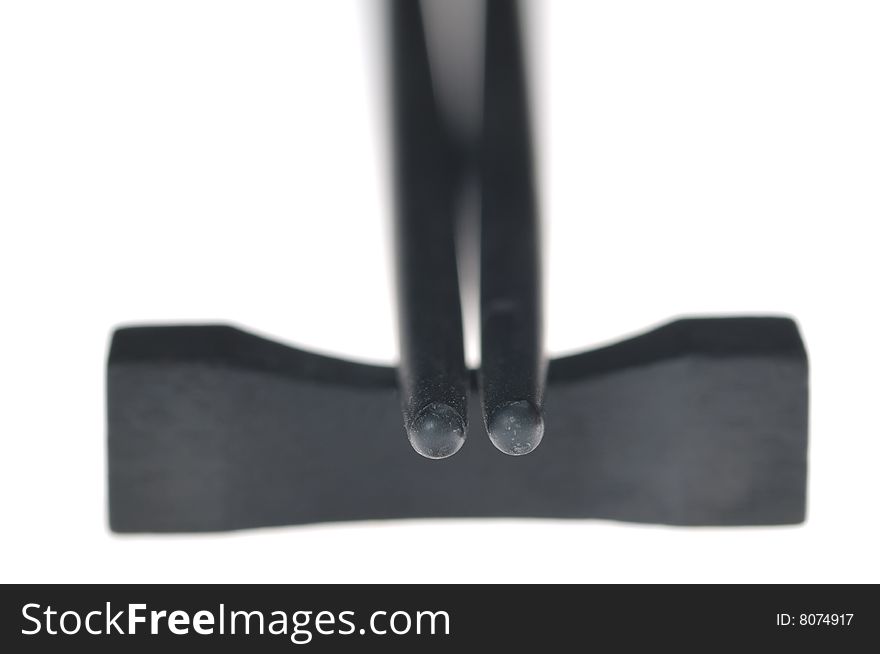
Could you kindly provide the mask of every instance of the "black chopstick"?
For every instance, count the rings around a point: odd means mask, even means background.
[[[484,418],[492,443],[505,454],[518,455],[529,453],[540,443],[544,431],[543,410],[546,364],[542,340],[538,215],[526,78],[517,4],[515,0],[487,0],[483,120],[481,150],[482,199],[481,234],[481,355],[480,384]]]
[[[441,119],[432,84],[424,27],[418,0],[390,0],[391,81],[394,154],[396,252],[398,287],[400,361],[398,372],[404,426],[414,450],[429,458],[449,457],[460,449],[466,436],[468,376],[464,355],[461,310],[455,251],[453,201],[456,167],[453,147]]]

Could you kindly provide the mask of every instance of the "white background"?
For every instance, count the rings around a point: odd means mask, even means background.
[[[121,323],[229,321],[293,344],[366,361],[393,363],[396,353],[388,226],[384,120],[375,5],[366,1],[1,0],[0,15],[0,435],[2,439],[0,581],[878,581],[878,468],[880,464],[877,225],[880,201],[880,2],[843,0],[637,1],[553,0],[532,9],[545,218],[548,346],[553,353],[570,352],[628,335],[683,314],[784,313],[798,318],[811,356],[811,431],[809,517],[804,527],[684,529],[584,521],[422,521],[287,528],[208,536],[114,536],[106,525],[103,376],[109,333]],[[426,552],[453,563],[426,567]]]

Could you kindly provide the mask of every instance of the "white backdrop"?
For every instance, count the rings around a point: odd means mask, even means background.
[[[880,207],[880,4],[867,0],[743,0],[737,3],[675,0],[548,0],[534,8],[539,127],[546,226],[547,338],[551,353],[574,352],[686,314],[786,313],[799,319],[811,358],[810,514],[804,527],[686,530],[591,521],[422,521],[288,528],[210,536],[116,537],[106,528],[103,375],[109,333],[119,323],[230,321],[305,348],[376,362],[393,362],[396,355],[387,208],[388,192],[375,6],[366,0],[234,0],[3,0],[0,4],[0,435],[2,439],[0,581],[880,581],[878,384],[877,225]],[[425,551],[460,552],[456,568],[425,568]]]

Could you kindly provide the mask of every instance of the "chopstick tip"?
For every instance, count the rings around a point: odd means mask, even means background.
[[[494,411],[487,423],[487,429],[491,440],[497,449],[506,454],[513,456],[520,456],[532,452],[540,443],[543,437],[544,425],[542,414],[534,404],[525,400],[508,402]]]
[[[430,459],[440,459],[449,457],[456,453],[464,444],[466,433],[465,424],[460,414],[451,407],[442,403],[432,403],[425,407],[412,422],[407,431],[411,446],[421,455]]]

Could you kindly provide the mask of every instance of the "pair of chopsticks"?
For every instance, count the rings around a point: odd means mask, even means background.
[[[400,347],[399,381],[404,425],[414,450],[429,458],[446,458],[459,450],[467,437],[470,379],[465,360],[455,237],[455,208],[462,163],[440,112],[433,87],[423,21],[418,0],[389,0],[397,261]],[[482,130],[477,149],[481,190],[480,243],[480,303],[481,359],[478,381],[483,418],[491,441],[504,453],[522,456],[540,444],[544,429],[542,408],[547,364],[542,345],[537,204],[523,52],[516,0],[487,0]]]

